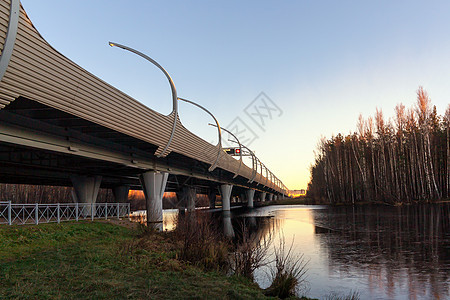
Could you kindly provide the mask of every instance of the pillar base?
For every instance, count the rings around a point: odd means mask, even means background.
[[[70,176],[74,189],[72,195],[74,202],[82,203],[85,204],[95,204],[96,202],[102,178],[102,176],[87,176],[73,175]],[[91,207],[82,207],[81,213],[85,216],[89,216],[96,215],[96,210],[95,205]]]
[[[163,230],[163,221],[162,200],[164,193],[169,173],[161,173],[153,171],[149,171],[140,175],[140,179],[143,189],[146,201],[147,219],[147,226],[156,230],[161,231]]]

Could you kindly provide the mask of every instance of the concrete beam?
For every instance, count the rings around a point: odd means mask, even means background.
[[[250,186],[231,180],[227,180],[211,173],[204,174],[180,167],[157,160],[151,159],[147,153],[138,149],[132,148],[133,156],[130,156],[130,149],[126,146],[119,146],[115,143],[110,142],[84,134],[72,129],[66,130],[60,127],[51,125],[43,122],[7,112],[2,110],[0,116],[0,142],[28,147],[69,155],[79,156],[83,158],[95,159],[100,161],[118,164],[126,166],[135,169],[137,173],[150,169],[162,172],[166,172],[170,171],[171,174],[185,175],[194,177],[223,184],[230,184],[246,188]],[[68,140],[68,134],[76,139]],[[29,128],[22,126],[22,124],[29,124]],[[34,129],[39,128],[39,132]]]
[[[140,175],[140,179],[143,189],[146,200],[147,220],[147,225],[149,228],[153,228],[159,231],[163,231],[163,221],[162,200],[164,193],[169,173],[165,172],[161,173],[153,171],[149,171],[144,173]]]

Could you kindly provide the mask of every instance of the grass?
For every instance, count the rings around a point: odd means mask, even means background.
[[[137,229],[131,229],[105,222],[73,222],[60,224],[42,224],[38,226],[0,226],[0,299],[21,298],[46,299],[71,299],[75,298],[90,299],[219,299],[267,299],[260,288],[249,280],[241,277],[225,275],[218,271],[207,271],[178,259],[176,247],[167,233],[151,233],[150,237],[142,237]]]

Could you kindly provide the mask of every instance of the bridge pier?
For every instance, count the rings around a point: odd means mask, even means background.
[[[82,214],[86,216],[96,215],[96,210],[95,205],[97,198],[102,178],[102,176],[93,176],[71,175],[70,178],[74,187],[74,191],[72,195],[74,202],[79,203],[92,204],[93,206],[89,208],[85,206],[82,210]]]
[[[266,192],[261,192],[260,196],[260,200],[261,202],[265,202],[266,196]]]
[[[187,202],[187,210],[189,213],[195,211],[196,197],[196,189],[193,187],[185,187],[183,190],[184,196]]]
[[[186,203],[183,191],[181,190],[179,190],[176,192],[177,202],[178,200],[177,205],[179,213],[179,215],[184,215],[185,213]]]
[[[272,201],[273,201],[273,194],[269,194],[269,199],[267,200]]]
[[[222,204],[222,210],[225,211],[230,211],[230,201],[231,193],[233,186],[234,185],[224,184],[219,188],[221,188]]]
[[[247,197],[247,207],[252,208],[254,207],[254,198],[255,190],[253,189],[247,189],[246,193]]]
[[[129,195],[130,186],[128,185],[121,185],[119,186],[115,186],[112,190],[115,200],[118,203],[124,203],[128,202],[128,193]]]
[[[213,189],[209,191],[208,195],[209,203],[209,207],[210,209],[214,209],[215,207],[216,195],[216,191]]]
[[[169,173],[163,172],[161,173],[153,171],[149,171],[144,173],[140,175],[140,179],[143,189],[146,201],[147,219],[147,225],[149,228],[153,228],[159,231],[163,231],[163,221],[162,200],[164,193]]]

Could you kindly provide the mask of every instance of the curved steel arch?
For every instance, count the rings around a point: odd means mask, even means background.
[[[161,70],[164,74],[168,80],[170,84],[172,93],[173,107],[172,111],[169,115],[173,115],[174,119],[171,134],[167,143],[165,147],[160,154],[156,155],[158,158],[163,157],[165,153],[168,149],[172,141],[175,134],[178,114],[178,101],[177,92],[174,83],[172,79],[166,70],[157,62],[150,57],[143,53],[127,46],[112,42],[108,42],[111,47],[117,47],[129,51],[138,55],[142,57],[153,64]]]
[[[10,7],[10,13],[9,18],[8,29],[2,51],[0,57],[0,81],[4,75],[9,64],[10,59],[12,54],[16,38],[18,28],[18,24],[20,13],[20,0],[11,0]]]

